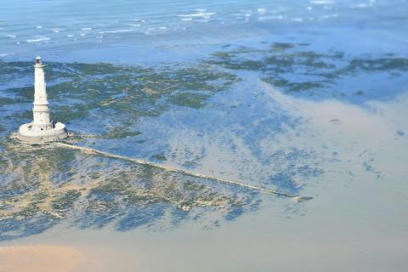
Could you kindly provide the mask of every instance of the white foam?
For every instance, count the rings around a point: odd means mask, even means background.
[[[42,29],[42,26],[41,25],[37,25],[36,28],[37,29]]]
[[[333,18],[337,18],[338,16],[338,14],[326,14],[328,15],[324,15],[319,18],[320,20],[324,20]]]
[[[273,16],[262,16],[257,19],[260,21],[276,20],[284,20],[285,18],[285,16],[281,15],[275,15]]]
[[[80,29],[83,31],[89,31],[93,29],[90,27],[85,27]]]
[[[116,30],[112,30],[102,31],[98,33],[101,34],[106,34],[121,33],[125,33],[132,32],[135,30],[129,29],[118,29]]]
[[[370,7],[370,5],[366,3],[357,3],[359,4],[355,4],[350,7],[354,8],[366,8]]]
[[[376,0],[369,0],[368,2],[364,3],[357,3],[352,5],[351,7],[354,8],[362,8],[360,9],[366,8],[370,8],[374,6],[376,2]]]
[[[27,39],[26,42],[29,43],[33,43],[46,42],[50,40],[50,38],[48,37],[42,36],[44,37],[39,37],[32,39]]]
[[[302,22],[305,20],[303,18],[299,17],[298,17],[291,18],[291,21],[296,22]]]
[[[145,35],[158,35],[167,33],[167,32],[169,28],[166,26],[159,26],[157,27],[148,27],[144,32]]]
[[[214,15],[217,13],[213,12],[204,12],[202,11],[200,12],[188,14],[185,14],[177,15],[178,17],[187,18],[200,18],[209,19]]]
[[[265,14],[266,13],[266,9],[264,8],[258,8],[257,11],[259,14]]]
[[[308,3],[316,5],[331,5],[335,3],[335,1],[333,0],[312,0]]]
[[[238,13],[234,13],[233,16],[237,18],[248,20],[252,15],[252,11],[250,10],[240,10],[240,12]]]

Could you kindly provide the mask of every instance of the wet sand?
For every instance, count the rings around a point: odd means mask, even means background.
[[[86,255],[84,252],[77,248],[64,246],[52,245],[40,245],[28,245],[6,246],[0,247],[0,271],[4,272],[13,271],[31,271],[33,272],[40,271],[44,272],[59,271],[63,272],[76,271],[83,265]]]

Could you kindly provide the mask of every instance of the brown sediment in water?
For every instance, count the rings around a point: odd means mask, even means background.
[[[56,272],[54,271],[62,272],[81,271],[78,269],[86,263],[96,269],[97,264],[89,253],[74,247],[67,246],[45,245],[18,245],[16,246],[6,246],[0,247],[0,272],[8,272],[12,271],[25,272]]]

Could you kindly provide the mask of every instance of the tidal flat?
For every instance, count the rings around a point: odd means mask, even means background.
[[[344,271],[405,271],[407,266],[408,219],[407,215],[408,195],[406,163],[408,159],[408,73],[407,36],[408,22],[402,7],[407,7],[406,1],[292,1],[218,1],[214,3],[184,1],[142,1],[141,5],[125,0],[115,3],[90,1],[38,1],[35,6],[24,0],[14,1],[5,0],[0,33],[0,271]],[[33,59],[37,54],[43,57],[52,119],[66,124],[71,136],[61,145],[51,143],[32,145],[20,142],[13,136],[19,126],[32,120],[33,85]]]

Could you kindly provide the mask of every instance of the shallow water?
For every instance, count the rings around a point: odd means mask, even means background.
[[[67,271],[99,270],[146,271],[190,270],[207,271],[269,271],[273,267],[280,271],[314,270],[319,271],[404,271],[408,225],[406,213],[407,196],[408,123],[406,119],[408,106],[407,1],[256,1],[153,1],[43,1],[5,1],[0,10],[0,234],[0,268],[12,271],[18,263],[15,257],[33,251],[38,258],[23,260],[32,269],[53,252],[55,259],[61,258]],[[142,158],[155,165],[140,165],[127,160],[52,146],[26,146],[9,137],[20,125],[31,120],[33,71],[32,58],[39,53],[46,63],[47,87],[53,120],[64,122],[75,135],[68,143],[131,158]],[[267,194],[239,185],[220,183],[218,178],[288,194],[314,198],[308,201]],[[214,178],[201,178],[153,166],[185,170]]]

